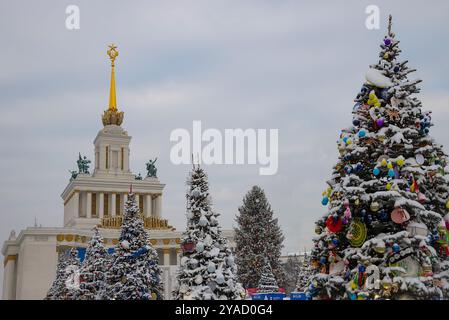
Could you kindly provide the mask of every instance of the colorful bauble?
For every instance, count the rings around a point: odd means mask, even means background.
[[[396,243],[394,243],[392,247],[393,252],[397,253],[398,252],[400,251],[400,246]]]
[[[370,205],[370,210],[374,212],[376,212],[380,209],[380,205],[377,201],[373,201]]]
[[[350,228],[349,235],[348,233],[347,237],[351,246],[356,247],[361,247],[365,241],[366,240],[367,232],[366,225],[362,222],[359,220],[354,220],[351,224],[349,228]]]
[[[344,171],[348,174],[350,174],[351,173],[353,169],[352,166],[348,165],[347,164],[344,168]]]
[[[362,138],[366,136],[366,131],[362,129],[362,130],[359,131],[358,134],[359,137]]]
[[[360,123],[361,122],[357,119],[353,119],[353,122],[352,122],[354,126],[358,126]]]
[[[424,164],[425,160],[424,156],[421,154],[416,154],[415,157],[417,164],[422,165]]]
[[[380,161],[381,165],[382,166],[387,166],[388,163],[387,162],[386,158],[382,158],[381,163]]]
[[[391,177],[395,177],[395,171],[393,169],[389,169],[388,172],[388,176]]]
[[[324,196],[321,203],[323,204],[321,205],[327,205],[329,201],[329,199],[326,195],[325,198]]]
[[[384,124],[384,119],[381,118],[376,120],[376,124],[378,127],[382,127]]]
[[[373,175],[378,176],[380,173],[380,169],[376,167],[376,168],[373,169]]]
[[[391,45],[392,41],[391,43],[391,39],[387,38],[384,39],[384,44],[387,46]]]
[[[376,253],[381,254],[385,253],[386,249],[385,244],[383,241],[378,241],[375,246],[374,248],[373,248]]]
[[[203,252],[205,247],[203,242],[198,242],[196,245],[196,251],[199,253]]]
[[[320,226],[316,226],[315,229],[315,233],[319,235],[322,233],[322,228]]]
[[[342,227],[342,219],[339,217],[329,216],[326,221],[326,226],[330,232],[335,233],[341,231]]]
[[[405,164],[405,160],[404,157],[400,156],[397,160],[396,162],[398,166],[403,166]]]
[[[401,224],[409,220],[410,218],[408,211],[400,207],[396,207],[391,213],[391,220],[394,222],[398,224]]]
[[[387,183],[386,188],[389,192],[390,191],[392,187],[391,183]]]

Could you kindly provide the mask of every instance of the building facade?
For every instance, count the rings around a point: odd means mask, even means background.
[[[111,78],[109,107],[102,115],[103,128],[99,131],[94,141],[94,158],[92,174],[89,170],[90,165],[87,159],[79,156],[78,164],[79,170],[72,173],[72,177],[61,195],[64,206],[64,218],[63,227],[57,228],[33,227],[23,230],[17,235],[12,231],[8,240],[4,242],[2,249],[4,260],[3,299],[43,299],[55,278],[58,252],[72,248],[77,248],[80,259],[84,258],[85,249],[92,235],[93,226],[98,226],[106,246],[110,252],[118,242],[124,207],[131,186],[138,202],[144,224],[150,235],[150,242],[158,252],[160,265],[163,271],[164,292],[166,299],[170,299],[176,278],[176,269],[179,264],[181,232],[174,229],[162,215],[162,201],[164,184],[159,181],[155,172],[150,170],[146,178],[137,177],[130,171],[129,164],[131,136],[121,127],[125,113],[119,111],[116,104],[115,81],[115,60],[118,54],[115,46],[111,45],[108,54],[111,60]],[[231,247],[235,247],[233,240],[233,231],[223,231]]]

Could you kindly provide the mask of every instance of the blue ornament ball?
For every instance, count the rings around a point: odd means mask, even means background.
[[[352,171],[352,166],[348,165],[346,165],[344,169],[347,174],[350,174]]]
[[[389,169],[388,174],[389,177],[394,177],[395,175],[395,173],[393,169]]]
[[[366,271],[366,267],[363,265],[359,265],[358,270],[358,271],[362,273]]]
[[[376,176],[380,174],[380,169],[376,167],[376,168],[373,169],[373,174]]]
[[[357,163],[356,166],[356,171],[359,172],[363,169],[363,165],[361,163]]]
[[[399,66],[395,66],[393,70],[396,74],[398,72],[400,71],[400,67]]]
[[[323,255],[320,259],[320,263],[323,264],[325,264],[327,262],[327,258],[324,256]]]
[[[334,238],[332,241],[332,244],[336,246],[338,245],[338,239]]]
[[[400,251],[400,246],[396,243],[394,243],[392,247],[393,251],[396,253]]]
[[[329,201],[329,199],[326,195],[325,198],[324,196],[321,203],[323,204],[321,205],[327,205]]]
[[[360,123],[361,122],[357,119],[353,119],[353,122],[352,122],[354,126],[358,126]]]
[[[359,137],[362,138],[366,136],[366,131],[362,129],[362,130],[359,131],[358,134]]]
[[[373,215],[369,214],[365,217],[367,218],[365,219],[368,224],[370,224],[372,221],[372,216]]]

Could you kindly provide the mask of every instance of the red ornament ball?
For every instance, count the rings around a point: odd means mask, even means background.
[[[339,216],[336,220],[333,216],[329,216],[326,221],[326,226],[330,232],[335,233],[336,233],[342,230],[343,222],[342,224],[342,220]]]

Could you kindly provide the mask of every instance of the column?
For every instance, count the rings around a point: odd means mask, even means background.
[[[169,266],[170,264],[170,248],[163,248],[163,265],[165,266]]]
[[[116,214],[116,195],[115,193],[111,193],[111,197],[110,202],[111,200],[110,211],[111,213],[110,214],[111,216],[115,216]]]
[[[180,266],[181,254],[182,250],[180,248],[176,248],[177,258],[177,266]]]
[[[73,199],[74,203],[74,218],[78,218],[80,210],[79,205],[80,199],[79,201],[80,193],[78,191],[74,191]]]
[[[104,214],[103,216],[104,206],[104,195],[103,193],[99,193],[98,201],[99,203],[99,217],[102,218],[103,218]]]
[[[124,213],[124,207],[126,203],[126,202],[128,199],[128,194],[126,193],[124,193],[123,196],[122,212],[122,216]]]
[[[155,216],[160,218],[161,216],[161,206],[162,204],[161,197],[162,199],[161,195],[158,195],[155,199],[155,204],[156,202],[155,208],[155,212],[156,210]]]
[[[2,300],[15,300],[15,286],[16,284],[14,280],[15,280],[15,272],[16,256],[9,256],[9,254],[6,258],[6,264],[4,267],[4,278],[3,289]]]
[[[145,216],[147,217],[151,217],[152,213],[152,196],[150,194],[146,194],[148,195],[145,195]]]
[[[91,192],[87,192],[86,210],[86,215],[88,219],[92,218],[92,194]]]

